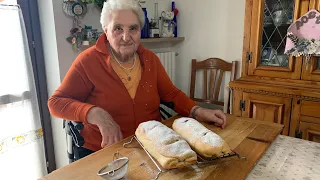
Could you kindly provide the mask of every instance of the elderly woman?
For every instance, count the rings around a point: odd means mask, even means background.
[[[84,148],[90,152],[96,151],[106,146],[113,144],[124,138],[134,134],[135,130],[140,123],[151,120],[161,120],[159,111],[160,99],[167,102],[173,102],[175,111],[184,116],[189,116],[201,121],[211,122],[223,128],[226,124],[226,117],[222,111],[202,108],[198,106],[181,91],[173,85],[156,55],[152,52],[144,48],[140,43],[140,35],[141,29],[144,25],[144,14],[140,6],[136,0],[108,0],[104,5],[101,15],[101,22],[104,32],[98,40],[95,46],[88,49],[80,54],[76,59],[69,70],[60,86],[50,98],[48,104],[51,113],[55,116],[61,118],[84,123],[84,128],[81,133],[85,141]]]

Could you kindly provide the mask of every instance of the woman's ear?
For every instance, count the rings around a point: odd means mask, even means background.
[[[108,40],[108,33],[107,28],[104,28],[104,32]]]
[[[107,33],[107,26],[104,26],[103,29],[104,33],[108,34]]]

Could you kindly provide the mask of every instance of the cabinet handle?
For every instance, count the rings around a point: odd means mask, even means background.
[[[252,52],[247,52],[246,55],[246,61],[252,63]]]
[[[244,101],[240,100],[240,106],[239,104],[240,108],[240,111],[245,111],[245,105],[246,101]]]
[[[297,104],[300,104],[301,103],[299,99],[297,102]]]

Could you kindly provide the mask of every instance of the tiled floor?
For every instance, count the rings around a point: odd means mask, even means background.
[[[320,180],[320,143],[317,143],[286,136],[279,135],[276,139],[271,145],[267,151],[258,162],[247,178],[247,180]]]

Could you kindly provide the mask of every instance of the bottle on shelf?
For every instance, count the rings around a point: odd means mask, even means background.
[[[141,38],[149,38],[149,22],[147,14],[147,10],[146,8],[142,8],[143,11],[145,16],[145,22],[144,26],[141,30]]]
[[[154,15],[154,19],[151,19],[150,25],[149,29],[150,27],[150,36],[148,37],[155,38],[159,38],[160,36],[159,20],[158,11],[158,3],[155,3]]]
[[[175,23],[174,32],[174,37],[178,37],[178,34],[177,27],[178,29],[177,24],[177,19],[176,15],[178,14],[178,11],[175,6],[175,2],[176,1],[172,0],[171,6],[171,10],[174,11],[175,17],[174,15],[173,22]]]

